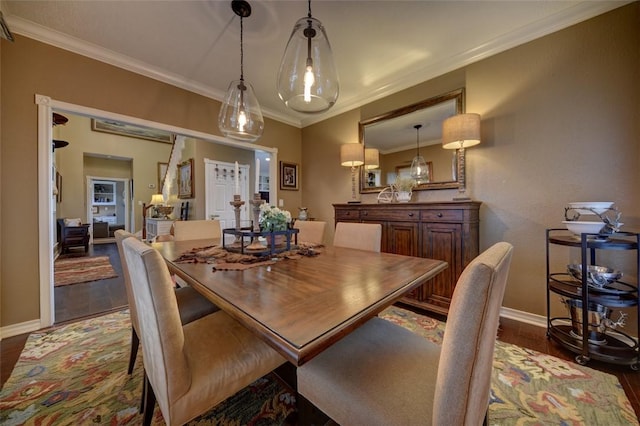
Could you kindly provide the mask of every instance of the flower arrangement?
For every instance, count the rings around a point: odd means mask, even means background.
[[[411,192],[416,183],[414,179],[413,178],[405,177],[398,176],[395,181],[392,185],[395,190],[399,192]]]
[[[290,212],[285,210],[282,210],[277,207],[264,203],[260,207],[259,221],[260,227],[263,231],[282,231],[287,230],[292,219]]]

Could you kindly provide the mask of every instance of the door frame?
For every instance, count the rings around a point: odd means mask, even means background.
[[[131,178],[125,178],[101,177],[98,176],[86,175],[86,201],[87,209],[86,213],[87,221],[90,225],[91,229],[90,236],[90,244],[93,244],[93,214],[92,210],[93,192],[92,190],[94,181],[105,181],[122,182],[124,185],[124,192],[123,196],[124,200],[124,220],[125,230],[130,232],[131,228],[132,206],[130,186]]]
[[[35,94],[34,101],[37,106],[38,150],[38,262],[40,295],[39,300],[39,326],[30,331],[51,326],[55,323],[54,276],[54,234],[53,217],[55,205],[52,201],[53,197],[47,195],[53,193],[52,174],[53,157],[51,147],[53,132],[52,114],[53,110],[63,113],[67,113],[123,122],[139,126],[148,127],[211,142],[254,151],[261,150],[272,154],[272,163],[277,164],[278,149],[254,144],[250,145],[215,135],[156,122],[57,100],[45,95]],[[274,183],[277,179],[275,168],[272,166],[270,178]],[[273,199],[277,199],[276,189],[272,188]]]

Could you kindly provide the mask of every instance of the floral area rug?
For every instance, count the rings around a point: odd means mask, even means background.
[[[10,377],[0,393],[0,425],[138,425],[142,423],[142,415],[138,414],[143,376],[141,351],[139,351],[133,376],[126,375],[131,336],[128,310],[75,323],[51,331],[30,334],[23,351]],[[295,408],[295,397],[272,375],[267,375],[239,392],[188,425],[267,425],[282,424],[285,418]],[[152,425],[165,424],[157,404]]]
[[[536,425],[638,425],[638,419],[621,385],[615,376],[515,345],[497,341],[495,347],[488,421],[490,425],[516,425],[521,426]],[[445,323],[396,307],[391,307],[381,313],[381,317],[400,325],[416,333],[437,344],[441,344],[445,329]]]
[[[111,264],[108,256],[97,256],[93,257],[74,257],[61,259],[57,259],[54,263],[54,286],[61,286],[92,281],[117,277],[118,276]]]
[[[132,377],[126,374],[130,343],[130,327],[128,310],[74,323],[60,328],[31,335],[10,377],[0,392],[0,424],[5,425],[140,425],[142,418],[138,413],[142,380],[141,353]],[[630,403],[616,377],[511,344],[496,342],[489,417],[489,425],[636,425],[638,421]],[[295,396],[272,375],[267,375],[241,391],[194,421],[189,425],[280,425],[295,408]],[[445,328],[445,323],[396,307],[390,307],[379,315],[436,343],[441,343]],[[160,411],[156,408],[153,425],[164,424]]]

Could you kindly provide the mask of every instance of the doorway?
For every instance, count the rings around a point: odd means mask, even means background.
[[[86,189],[87,221],[91,225],[90,244],[97,244],[115,242],[115,231],[122,229],[130,232],[132,214],[130,188],[131,180],[127,178],[115,178],[91,176],[86,176]]]

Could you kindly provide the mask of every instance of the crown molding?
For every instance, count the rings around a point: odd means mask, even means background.
[[[405,73],[397,73],[395,79],[377,88],[355,95],[348,99],[339,99],[337,105],[325,113],[316,115],[286,115],[280,112],[262,109],[264,116],[277,121],[299,128],[308,126],[349,111],[406,89],[509,49],[568,27],[633,2],[632,0],[605,2],[581,2],[552,16],[500,36],[473,48],[424,67],[415,69]],[[15,16],[10,16],[5,18],[9,23],[13,32],[53,46],[73,52],[195,93],[222,102],[225,93],[181,76],[158,68],[132,58],[47,28]]]
[[[189,91],[217,101],[222,102],[226,93],[220,91],[209,86],[187,79],[175,73],[171,73],[143,62],[71,36],[50,29],[15,16],[6,18],[14,33],[99,61]],[[262,109],[263,115],[271,119],[296,127],[301,128],[301,121],[274,111]]]
[[[529,25],[504,34],[478,46],[422,68],[414,69],[407,73],[397,73],[395,79],[378,88],[367,91],[366,96],[358,95],[346,100],[338,100],[338,104],[328,112],[322,115],[309,116],[302,119],[302,128],[311,125],[370,103],[434,78],[515,47],[577,24],[586,20],[633,2],[632,0],[624,1],[600,2],[592,2],[588,1],[579,3],[558,13],[551,17],[533,23]]]

